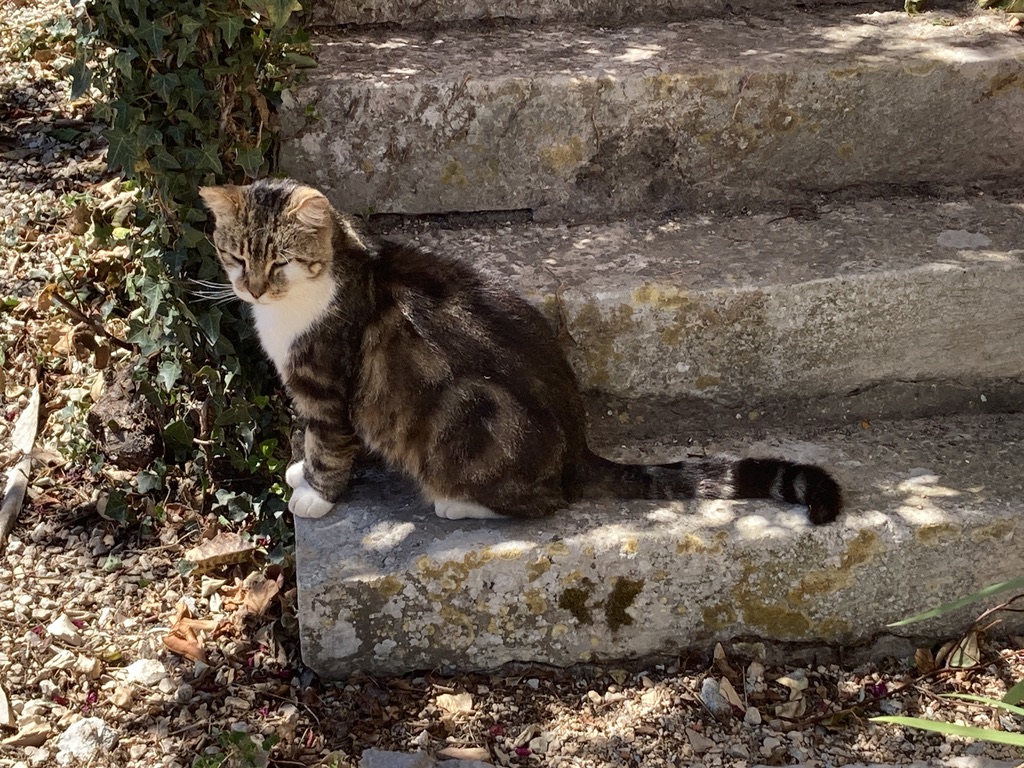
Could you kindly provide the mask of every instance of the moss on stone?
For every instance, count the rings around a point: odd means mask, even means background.
[[[611,592],[603,605],[607,626],[614,632],[624,626],[633,625],[633,618],[628,614],[627,610],[632,604],[636,597],[643,589],[645,583],[643,579],[633,580],[625,577],[621,577],[616,580]]]
[[[595,587],[594,582],[587,578],[583,578],[579,587],[570,587],[565,589],[559,598],[558,603],[559,607],[570,612],[580,625],[590,625],[594,622],[591,610],[587,605]]]

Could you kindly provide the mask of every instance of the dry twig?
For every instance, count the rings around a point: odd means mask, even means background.
[[[16,521],[22,507],[31,469],[31,454],[37,433],[40,401],[40,390],[38,382],[33,388],[28,405],[18,418],[13,431],[13,448],[21,454],[21,458],[8,472],[2,504],[0,504],[0,547],[4,544]]]

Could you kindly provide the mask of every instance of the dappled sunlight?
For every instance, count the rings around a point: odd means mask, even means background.
[[[629,47],[626,52],[612,57],[617,61],[631,63],[650,60],[665,50],[663,46],[651,44],[647,46]]]
[[[981,263],[990,262],[1012,264],[1020,262],[1024,259],[1024,250],[999,251],[987,250],[963,250],[957,255],[962,262],[975,263]]]
[[[362,538],[362,544],[364,549],[376,552],[385,552],[397,548],[411,535],[415,532],[416,526],[410,522],[383,521],[373,526],[369,532]]]

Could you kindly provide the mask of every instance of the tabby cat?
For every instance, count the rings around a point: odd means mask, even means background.
[[[216,219],[213,240],[236,295],[251,306],[258,335],[306,423],[303,460],[289,466],[285,478],[293,490],[289,508],[297,516],[316,517],[326,514],[345,492],[355,455],[364,445],[413,478],[438,515],[446,519],[545,516],[579,499],[768,498],[807,505],[812,524],[834,521],[842,508],[841,491],[834,479],[820,468],[779,459],[736,459],[718,456],[658,465],[623,465],[599,457],[586,448],[584,408],[577,382],[544,317],[523,299],[456,259],[365,235],[354,220],[334,210],[321,192],[290,180],[264,180],[248,186],[205,187],[199,192]]]

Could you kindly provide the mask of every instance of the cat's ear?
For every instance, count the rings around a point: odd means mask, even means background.
[[[200,187],[199,194],[213,214],[218,223],[224,223],[236,219],[242,204],[242,191],[240,187],[230,185],[215,187]]]
[[[331,206],[327,198],[319,191],[310,187],[300,186],[293,190],[285,213],[312,229],[320,229],[325,226],[330,219]]]

